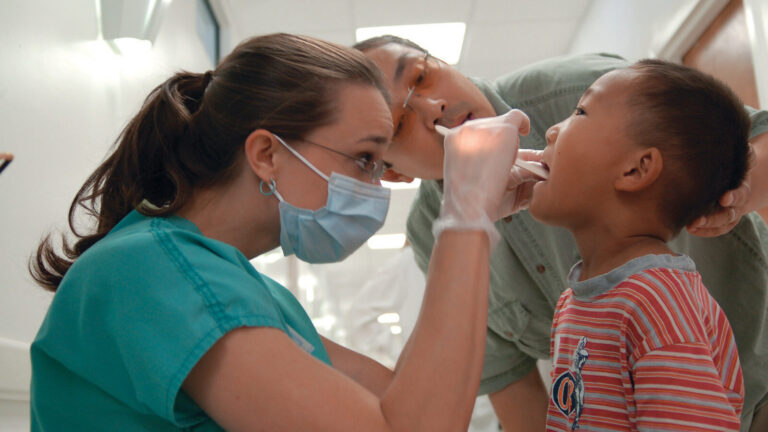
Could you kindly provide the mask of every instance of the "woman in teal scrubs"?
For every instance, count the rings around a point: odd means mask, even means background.
[[[31,273],[39,283],[56,294],[31,350],[33,369],[31,410],[33,430],[92,431],[218,430],[421,431],[466,429],[479,383],[484,349],[488,294],[488,253],[498,235],[491,224],[509,204],[517,183],[507,184],[517,149],[518,127],[525,129],[527,120],[517,113],[466,126],[446,140],[445,204],[420,321],[394,372],[318,335],[306,313],[288,290],[253,268],[249,260],[276,247],[311,263],[340,261],[367,240],[384,222],[390,195],[378,182],[386,166],[381,156],[393,137],[393,122],[378,71],[360,52],[307,37],[277,34],[246,40],[214,70],[203,74],[180,72],[153,90],[117,140],[116,148],[80,189],[70,209],[70,227],[84,223],[77,215],[84,210],[94,224],[89,232],[76,230],[73,244],[64,239],[63,254],[47,237],[32,260]]]

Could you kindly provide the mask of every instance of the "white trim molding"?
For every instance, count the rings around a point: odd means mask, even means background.
[[[230,0],[208,0],[219,26],[220,38],[220,45],[219,47],[221,60],[225,57],[241,42],[242,34],[232,18],[235,16],[232,5]]]
[[[759,103],[762,109],[768,109],[768,0],[743,0],[748,32],[751,45],[754,69]]]
[[[11,401],[30,401],[31,365],[29,351],[30,345],[27,343],[5,338],[0,336],[0,400]]]
[[[652,43],[650,50],[650,56],[682,64],[682,58],[694,44],[728,3],[728,0],[692,0],[687,8],[681,8],[680,14],[672,20],[667,28],[660,31]]]

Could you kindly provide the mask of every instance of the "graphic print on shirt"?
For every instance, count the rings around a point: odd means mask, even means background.
[[[584,406],[584,393],[585,391],[581,371],[589,356],[586,346],[588,339],[585,337],[581,337],[574,352],[572,364],[568,371],[564,372],[554,380],[552,388],[552,399],[556,407],[569,419],[572,413],[576,413],[571,428],[572,431],[578,430],[579,426],[578,422]]]

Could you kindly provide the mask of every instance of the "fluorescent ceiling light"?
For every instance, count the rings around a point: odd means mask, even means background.
[[[310,304],[314,302],[315,298],[315,288],[317,284],[317,278],[310,274],[306,274],[299,277],[298,282],[299,287],[304,291],[305,300]]]
[[[418,188],[420,184],[420,179],[414,179],[411,183],[401,182],[392,182],[382,181],[382,186],[395,190],[419,189]]]
[[[368,247],[375,250],[382,249],[398,249],[403,247],[405,243],[406,239],[406,235],[401,233],[399,234],[389,234],[375,235],[368,240],[367,243]]]
[[[299,277],[298,282],[299,287],[303,289],[307,289],[312,288],[316,286],[318,281],[316,277],[311,274],[304,274]]]
[[[426,49],[432,55],[450,64],[458,63],[460,56],[466,29],[466,24],[462,22],[442,23],[411,25],[389,26],[357,28],[355,37],[358,42],[372,37],[389,34],[409,39]]]
[[[402,333],[402,327],[398,325],[394,325],[390,327],[391,334],[398,335]]]
[[[264,264],[266,265],[275,263],[284,257],[281,248],[277,248],[267,253],[262,254],[250,261],[255,264]]]
[[[321,329],[326,331],[330,331],[333,326],[334,326],[336,322],[336,317],[329,315],[318,317],[311,320],[314,326]]]
[[[377,320],[379,323],[386,324],[391,324],[398,323],[400,320],[399,314],[396,312],[390,312],[388,313],[384,313],[378,316]]]

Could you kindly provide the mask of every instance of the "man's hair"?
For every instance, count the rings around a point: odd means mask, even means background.
[[[410,40],[400,37],[392,35],[383,35],[374,37],[373,37],[357,43],[353,45],[353,48],[363,52],[380,47],[381,46],[392,43],[415,49],[427,54],[427,50]]]
[[[645,59],[628,67],[639,75],[633,81],[633,89],[628,101],[632,114],[627,126],[629,138],[639,145],[658,148],[662,154],[664,166],[660,177],[664,185],[659,204],[664,223],[676,233],[698,217],[720,210],[719,199],[726,192],[739,186],[745,177],[748,168],[750,119],[742,103],[732,90],[713,77],[689,67],[653,59]]]

